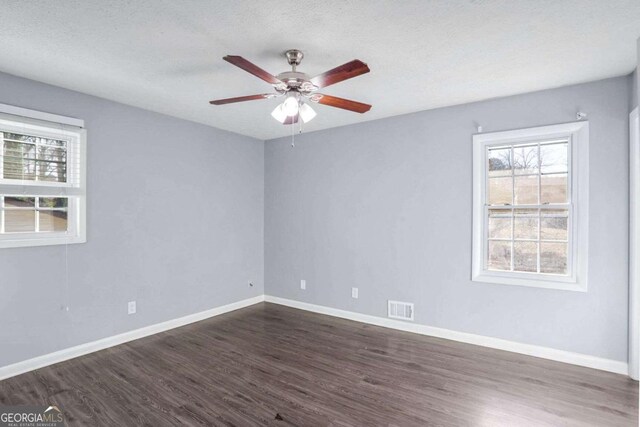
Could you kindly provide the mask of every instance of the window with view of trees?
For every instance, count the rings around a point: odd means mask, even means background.
[[[54,127],[30,121],[23,122],[0,117],[0,247],[22,246],[79,242],[84,241],[84,200],[85,194],[83,178],[84,159],[83,155],[84,133],[82,129],[59,126]]]
[[[525,284],[534,286],[542,284],[546,287],[573,288],[567,285],[549,283],[577,283],[578,271],[584,267],[576,265],[583,262],[578,255],[578,232],[576,213],[580,211],[585,218],[580,221],[586,222],[585,207],[577,209],[577,159],[573,157],[578,153],[586,153],[586,143],[578,139],[586,122],[518,131],[500,132],[494,134],[478,135],[474,138],[474,181],[474,280],[502,283]],[[578,150],[577,144],[583,145],[582,150]]]
[[[2,136],[3,142],[3,179],[62,182],[67,182],[67,141],[39,137],[8,132],[4,132]]]

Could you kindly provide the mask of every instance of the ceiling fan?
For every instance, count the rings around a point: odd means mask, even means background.
[[[316,112],[308,105],[308,101],[360,113],[364,113],[370,110],[371,105],[315,92],[318,90],[340,82],[370,72],[368,65],[357,59],[344,64],[311,78],[307,74],[297,71],[297,66],[299,66],[304,56],[301,50],[292,49],[285,52],[287,60],[292,69],[274,76],[240,56],[228,55],[222,59],[254,75],[272,85],[275,91],[274,93],[253,95],[222,99],[210,101],[210,104],[217,105],[263,99],[285,97],[284,101],[275,108],[271,114],[279,122],[286,125],[297,123],[300,119],[305,123],[310,121],[316,116]]]

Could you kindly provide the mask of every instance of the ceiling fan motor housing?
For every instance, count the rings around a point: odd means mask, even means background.
[[[295,49],[290,49],[285,52],[285,55],[289,64],[293,67],[294,67],[300,64],[304,56],[303,52],[299,50]]]
[[[305,92],[317,90],[318,88],[310,82],[310,77],[306,74],[301,72],[293,71],[288,71],[279,74],[275,77],[287,85],[289,89],[299,90]]]
[[[287,91],[293,90],[305,93],[312,92],[319,88],[310,82],[310,76],[304,73],[296,71],[296,68],[301,62],[304,57],[303,52],[297,49],[291,49],[284,52],[288,62],[292,67],[292,71],[283,72],[276,76],[277,79],[283,82],[287,85]]]

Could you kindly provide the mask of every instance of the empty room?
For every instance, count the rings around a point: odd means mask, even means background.
[[[249,0],[0,0],[0,427],[123,426],[639,426],[640,343],[640,0],[342,0],[281,2]]]

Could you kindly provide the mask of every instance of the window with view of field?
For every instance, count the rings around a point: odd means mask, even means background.
[[[84,167],[82,149],[84,130],[59,126],[49,126],[0,118],[0,247],[69,243],[84,241],[84,201],[85,193],[82,172]]]
[[[585,250],[578,250],[578,238],[586,240],[586,187],[582,189],[582,197],[578,197],[577,185],[580,180],[583,188],[588,182],[587,170],[578,171],[578,163],[584,170],[587,166],[587,122],[568,124],[474,136],[474,159],[474,280],[510,284],[541,285],[545,287],[571,288],[560,283],[578,283],[578,269],[584,277]],[[581,227],[577,226],[577,212],[581,212]]]
[[[531,272],[566,275],[568,266],[569,225],[571,220],[571,212],[568,188],[569,184],[568,139],[561,139],[487,148],[486,201],[486,219],[488,224],[486,268],[490,270]]]

